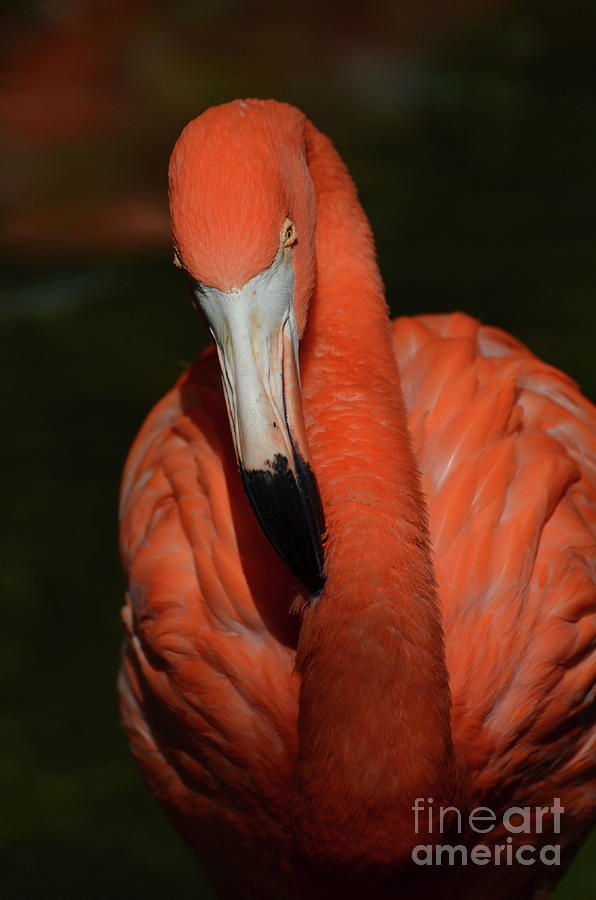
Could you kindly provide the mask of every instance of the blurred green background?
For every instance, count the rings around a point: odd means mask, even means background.
[[[512,331],[540,355],[575,376],[589,397],[596,398],[594,357],[596,256],[596,7],[592,0],[482,0],[344,3],[305,0],[301,3],[115,0],[20,2],[6,3],[0,116],[4,138],[0,182],[5,205],[0,237],[3,291],[0,309],[4,410],[2,485],[5,509],[0,590],[3,618],[1,656],[5,696],[1,708],[2,848],[0,887],[3,897],[208,897],[196,865],[140,781],[119,727],[114,682],[119,657],[122,584],[117,555],[117,490],[125,454],[144,416],[206,340],[179,273],[171,266],[166,203],[167,156],[182,126],[209,105],[242,96],[270,96],[296,103],[334,141],[352,171],[376,235],[381,266],[394,314],[461,309]],[[556,892],[558,900],[596,897],[595,839],[590,839]]]

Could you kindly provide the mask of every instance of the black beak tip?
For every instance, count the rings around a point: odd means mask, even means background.
[[[313,596],[319,596],[325,585],[324,568],[323,539],[325,530],[324,519],[316,480],[309,466],[295,452],[292,467],[285,456],[279,454],[262,469],[254,470],[240,469],[245,489],[258,520],[265,534],[281,558]]]

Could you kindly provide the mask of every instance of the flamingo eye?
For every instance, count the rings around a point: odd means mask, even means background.
[[[286,219],[282,228],[281,237],[282,246],[285,248],[292,246],[295,242],[297,237],[295,225],[290,219]]]

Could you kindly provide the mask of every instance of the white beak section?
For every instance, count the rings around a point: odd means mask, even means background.
[[[195,297],[207,320],[218,350],[227,407],[239,466],[245,488],[261,526],[278,553],[312,594],[319,595],[324,584],[322,540],[324,525],[317,485],[309,465],[309,454],[302,412],[298,355],[298,338],[293,303],[294,281],[291,254],[281,248],[271,266],[237,290],[229,292],[198,284],[194,285]]]
[[[293,272],[291,262],[280,253],[269,268],[252,279],[240,289],[229,293],[201,285],[197,293],[197,299],[207,319],[218,350],[228,411],[239,464],[247,469],[262,469],[264,463],[278,454],[291,458],[292,446],[285,420],[282,371],[289,365],[295,371],[299,386],[298,363],[298,338],[293,306]]]

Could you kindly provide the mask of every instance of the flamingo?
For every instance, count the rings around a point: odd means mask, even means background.
[[[220,897],[413,897],[420,889],[442,898],[546,897],[593,823],[596,811],[596,410],[569,377],[543,362],[510,335],[461,313],[389,319],[370,227],[347,169],[330,141],[295,107],[274,101],[244,100],[209,109],[183,129],[170,162],[170,201],[176,264],[185,271],[192,297],[214,340],[150,413],[128,454],[121,489],[121,553],[128,586],[123,617],[127,633],[119,682],[122,716],[134,756],[158,801],[201,860]],[[458,848],[456,865],[436,864],[436,844]],[[481,843],[480,859],[463,860]]]

